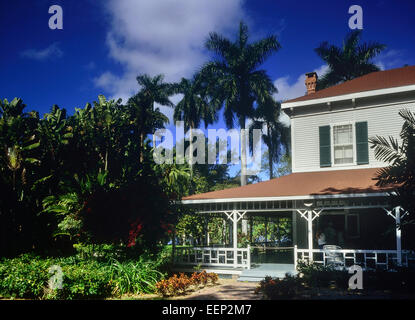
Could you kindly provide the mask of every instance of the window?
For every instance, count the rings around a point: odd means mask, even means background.
[[[354,152],[353,147],[354,143],[353,142],[353,124],[346,124],[344,125],[339,125],[333,126],[333,150],[334,164],[349,164],[354,162],[354,158],[353,156]]]

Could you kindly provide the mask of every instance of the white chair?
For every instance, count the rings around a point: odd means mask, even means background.
[[[344,258],[342,253],[335,251],[343,249],[341,247],[334,245],[323,245],[323,250],[325,254],[326,265],[334,267],[335,269],[339,269],[344,267],[345,263]]]

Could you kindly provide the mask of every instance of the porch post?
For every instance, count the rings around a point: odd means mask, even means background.
[[[309,260],[312,261],[313,261],[313,251],[312,253],[313,247],[313,241],[312,222],[313,220],[312,215],[312,211],[310,210],[309,209],[307,213],[308,231],[308,238],[309,256]]]
[[[396,243],[397,259],[397,263],[400,267],[402,264],[402,257],[401,236],[401,219],[405,217],[405,216],[409,214],[406,210],[402,216],[401,214],[401,210],[404,211],[403,207],[397,206],[391,210],[386,210],[388,209],[384,208],[385,212],[393,218],[394,218],[395,222],[396,234]],[[391,212],[394,211],[394,214]]]
[[[233,256],[234,268],[238,267],[237,266],[238,261],[237,254],[237,230],[238,214],[236,210],[234,210],[233,213],[233,247],[234,251],[233,252]]]
[[[252,243],[253,227],[253,219],[250,215],[249,219],[250,223],[249,221],[249,239],[250,243]]]
[[[399,207],[395,207],[394,210],[395,210],[396,224],[396,237],[397,257],[397,262],[400,267],[402,264],[402,257],[401,238],[401,226],[400,228],[401,218],[400,212],[401,208]]]
[[[238,219],[237,212],[238,211],[234,210],[233,215],[233,247],[235,249],[237,249],[237,225]],[[235,254],[236,256],[236,251]]]
[[[313,235],[312,224],[313,220],[317,218],[321,213],[324,209],[319,209],[321,210],[314,209],[313,211],[312,207],[311,209],[312,203],[304,203],[304,205],[309,208],[303,210],[297,209],[297,212],[300,213],[301,217],[305,219],[307,222],[308,242],[309,257],[309,261],[312,262],[313,260]]]

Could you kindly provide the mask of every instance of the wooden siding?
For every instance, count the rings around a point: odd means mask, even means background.
[[[400,109],[407,108],[415,112],[415,99],[409,102],[389,104],[373,107],[369,106],[350,108],[349,106],[345,108],[338,107],[334,108],[330,111],[326,108],[316,107],[314,114],[308,110],[302,114],[298,112],[291,118],[291,122],[293,138],[293,172],[298,172],[328,170],[353,169],[384,166],[385,164],[375,159],[373,150],[369,148],[369,164],[363,165],[357,165],[355,164],[338,166],[332,165],[331,167],[321,168],[320,163],[319,132],[319,127],[332,124],[364,121],[368,121],[368,134],[369,138],[376,135],[385,136],[393,135],[398,138],[403,121],[398,114]]]

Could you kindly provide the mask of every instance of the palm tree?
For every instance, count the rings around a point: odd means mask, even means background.
[[[413,200],[415,196],[415,114],[406,109],[399,110],[399,115],[404,119],[404,123],[400,135],[401,144],[397,138],[391,136],[387,138],[379,136],[374,137],[369,139],[370,144],[375,153],[375,156],[378,160],[388,162],[388,166],[378,170],[376,185],[380,186],[395,185],[396,189],[398,203],[410,212],[414,212],[415,208]]]
[[[280,121],[281,108],[281,104],[270,97],[256,109],[258,116],[256,120],[252,122],[250,129],[263,129],[265,124],[265,133],[262,134],[262,139],[268,148],[268,154],[269,176],[270,180],[274,178],[273,164],[279,161],[283,153],[282,147],[284,148],[286,153],[288,153],[290,142],[290,129]],[[252,149],[252,139],[250,139],[251,151]]]
[[[211,51],[216,55],[216,59],[204,65],[200,73],[202,78],[207,84],[207,91],[211,98],[211,103],[218,107],[224,106],[224,115],[226,124],[228,128],[233,128],[237,119],[241,131],[241,185],[246,185],[246,147],[244,142],[246,138],[244,131],[247,119],[254,116],[255,102],[263,101],[269,96],[277,91],[266,71],[259,68],[269,56],[279,50],[280,45],[277,39],[274,35],[268,37],[252,43],[248,43],[248,27],[242,21],[239,26],[239,33],[235,42],[232,41],[216,33],[211,33],[206,42],[206,48]]]
[[[154,108],[156,103],[163,106],[174,107],[174,104],[170,101],[169,97],[175,92],[172,84],[164,82],[164,76],[160,74],[152,77],[147,74],[144,74],[137,77],[137,81],[141,88],[139,92],[129,100],[128,104],[135,110],[133,114],[137,115],[135,120],[138,127],[140,143],[139,154],[140,163],[143,161],[143,152],[145,136],[148,134],[153,133],[154,129],[160,126],[160,120],[165,123],[169,121],[167,117],[162,117],[159,108]],[[153,147],[155,147],[154,142],[153,143]]]
[[[205,127],[216,120],[216,112],[209,104],[206,98],[201,95],[200,82],[196,79],[189,80],[189,79],[182,78],[181,82],[175,86],[175,92],[178,93],[183,94],[183,98],[176,105],[174,113],[174,121],[183,121],[185,126],[185,131],[189,130],[190,140],[189,151],[189,155],[193,157],[193,129],[199,127],[202,120],[204,121]],[[193,176],[193,163],[190,157],[189,158],[190,175]]]
[[[317,90],[323,89],[337,84],[346,81],[359,77],[372,72],[378,71],[381,69],[370,61],[386,48],[386,46],[377,42],[365,43],[359,44],[362,34],[362,30],[356,30],[351,32],[345,37],[342,48],[334,45],[329,45],[327,41],[322,43],[315,50],[319,57],[326,62],[329,68],[328,72],[323,75],[317,82]]]

